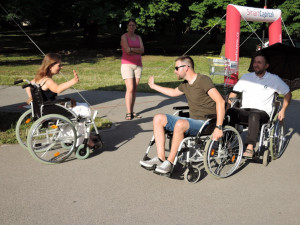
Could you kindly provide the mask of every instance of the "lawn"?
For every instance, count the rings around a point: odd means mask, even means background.
[[[86,48],[82,43],[82,39],[80,31],[59,31],[55,33],[49,38],[44,37],[41,31],[36,30],[32,30],[28,32],[38,46],[45,52],[59,52],[62,56],[62,61],[63,69],[60,75],[53,76],[56,83],[61,83],[71,79],[73,76],[72,70],[75,69],[79,73],[80,82],[73,87],[79,90],[92,90],[125,91],[125,86],[120,74],[121,54],[119,43],[119,35],[99,35],[97,48],[93,49]],[[24,79],[31,80],[37,71],[43,58],[43,54],[32,44],[24,34],[19,31],[13,31],[11,32],[0,32],[0,85],[13,85],[15,80]],[[182,44],[178,45],[172,39],[159,41],[145,39],[145,54],[143,57],[143,73],[138,90],[140,92],[154,92],[148,86],[148,77],[154,75],[156,83],[169,87],[174,87],[178,86],[179,82],[174,74],[174,63],[176,58],[190,48],[201,36],[193,34],[185,38]],[[224,39],[223,37],[219,37],[219,41],[216,45],[208,43],[207,38],[202,41],[193,49],[189,53],[195,61],[195,71],[204,74],[209,75],[210,62],[207,57],[219,57]],[[256,43],[252,41],[249,45],[244,45],[240,50],[239,75],[247,73],[250,62],[250,51],[255,48]],[[16,115],[9,115],[14,122],[9,122],[8,127],[1,129],[0,139],[2,143],[13,143],[15,142],[14,133],[14,124]],[[225,82],[223,76],[213,76],[213,83],[222,85]],[[300,91],[298,90],[293,92],[293,99],[300,99]],[[3,138],[8,141],[3,142]],[[9,132],[10,136],[6,136]]]

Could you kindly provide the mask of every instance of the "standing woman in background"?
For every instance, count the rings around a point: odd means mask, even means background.
[[[121,71],[122,77],[126,85],[126,89],[125,100],[127,111],[125,119],[127,120],[131,120],[134,118],[142,118],[139,114],[133,112],[136,95],[137,87],[139,83],[142,73],[142,58],[141,56],[144,52],[144,46],[141,37],[135,33],[136,27],[136,23],[134,19],[130,19],[127,24],[127,33],[123,34],[121,37],[122,56],[121,63]]]

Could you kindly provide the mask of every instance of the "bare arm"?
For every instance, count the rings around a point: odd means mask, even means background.
[[[64,91],[74,85],[79,82],[79,79],[77,74],[75,70],[73,70],[74,78],[64,83],[57,85],[59,84],[55,83],[52,79],[49,79],[44,85],[46,89],[50,89],[52,92],[56,93],[60,93]]]
[[[136,36],[139,38],[140,42],[140,48],[130,48],[130,50],[132,53],[139,54],[143,54],[144,52],[144,47],[143,42],[140,36]]]
[[[172,97],[176,97],[185,94],[182,92],[177,88],[174,89],[172,88],[163,87],[154,83],[154,78],[155,77],[151,76],[149,78],[148,84],[150,88],[159,92],[168,96]]]
[[[121,37],[121,46],[124,51],[128,54],[130,54],[130,47],[129,47],[127,39],[125,34],[124,33]]]
[[[213,88],[208,91],[208,95],[216,102],[216,107],[217,117],[216,126],[222,125],[225,115],[225,102],[223,98],[217,90],[216,88]],[[215,128],[214,132],[213,133],[213,140],[217,140],[224,135],[221,129]]]
[[[282,108],[278,114],[278,118],[280,121],[284,119],[285,117],[285,112],[290,102],[292,97],[292,93],[290,92],[288,92],[284,97]]]

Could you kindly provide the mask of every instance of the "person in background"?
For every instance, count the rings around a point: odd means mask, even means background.
[[[137,89],[142,73],[142,58],[141,56],[144,52],[144,47],[143,42],[140,36],[135,33],[136,27],[136,23],[134,19],[130,19],[127,24],[127,32],[121,36],[122,59],[121,60],[121,72],[123,80],[125,81],[126,89],[125,99],[126,109],[127,110],[125,118],[127,120],[131,120],[134,118],[141,118],[141,116],[133,111],[135,102]]]

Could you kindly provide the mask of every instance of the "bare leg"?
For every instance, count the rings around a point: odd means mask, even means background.
[[[248,144],[247,147],[247,149],[253,150],[254,148],[255,147],[251,144]]]
[[[134,100],[133,98],[134,94],[133,95],[135,88],[135,79],[129,78],[127,79],[125,79],[126,88],[125,101],[127,112],[128,113],[132,113],[132,107]]]
[[[135,111],[134,110],[134,106],[136,98],[137,87],[139,83],[140,79],[141,78],[135,78],[133,83],[134,83],[132,94],[132,99],[131,108],[131,112]]]
[[[174,163],[175,158],[181,141],[182,141],[184,137],[184,133],[189,129],[189,122],[186,120],[178,120],[175,125],[174,129],[173,134],[172,144],[169,156],[168,157],[168,161],[171,161],[169,162]]]
[[[164,161],[165,159],[165,132],[164,127],[165,127],[167,123],[167,119],[166,115],[162,114],[157,114],[153,119],[153,129],[155,140],[157,150],[157,154],[160,159]]]

